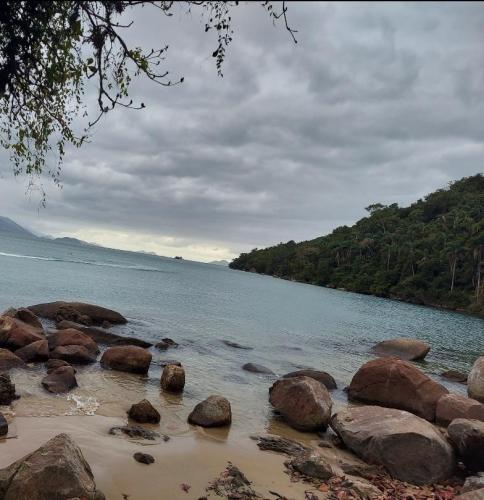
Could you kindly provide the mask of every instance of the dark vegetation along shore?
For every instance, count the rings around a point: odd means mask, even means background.
[[[386,206],[377,203],[366,208],[370,214],[350,227],[344,226],[337,228],[329,235],[298,243],[291,241],[264,249],[258,249],[242,254],[230,264],[231,268],[265,274],[291,280],[397,299],[414,303],[442,307],[484,315],[484,176],[480,174],[453,182],[448,189],[440,189],[404,209],[396,204]]]
[[[470,373],[444,372],[442,377],[467,385],[468,396],[453,394],[438,381],[430,378],[415,365],[427,356],[431,346],[417,339],[397,338],[381,342],[371,348],[375,357],[359,368],[346,390],[349,404],[335,411],[331,392],[337,388],[334,378],[324,371],[308,369],[290,373],[268,384],[268,397],[273,409],[273,417],[313,439],[289,439],[280,433],[252,436],[260,450],[286,456],[285,470],[291,481],[304,483],[304,499],[316,500],[349,499],[433,499],[438,500],[483,498],[484,489],[484,357],[477,358]],[[78,385],[76,375],[80,365],[99,363],[100,369],[138,374],[141,378],[149,372],[155,348],[164,351],[178,346],[174,340],[166,338],[156,345],[117,335],[109,331],[111,325],[127,321],[120,313],[98,306],[75,302],[56,302],[6,310],[0,317],[0,405],[15,405],[17,389],[9,374],[9,370],[28,370],[31,363],[45,363],[45,376],[40,383],[47,393],[65,394]],[[0,499],[66,500],[76,498],[100,500],[106,497],[97,488],[94,476],[77,443],[59,428],[60,433],[36,450],[0,471]],[[106,429],[106,436],[124,436],[135,442],[148,443],[167,441],[170,437],[155,431],[163,416],[150,401],[143,399],[127,408],[126,423]],[[276,491],[270,491],[270,497],[257,491],[258,486],[230,461],[219,477],[208,483],[203,495],[187,498],[290,499]],[[189,425],[202,428],[229,427],[234,419],[244,415],[232,415],[230,395],[208,394],[186,416]],[[190,376],[180,362],[166,362],[160,380],[160,390],[169,393],[182,393]],[[136,451],[132,460],[156,469],[157,463],[152,454]],[[7,437],[14,415],[0,413],[0,437]],[[275,375],[258,365],[242,367],[274,379]],[[182,483],[180,493],[172,498],[185,498],[191,486]],[[45,331],[43,317],[55,322],[56,328]],[[228,345],[236,349],[242,347],[233,343]]]

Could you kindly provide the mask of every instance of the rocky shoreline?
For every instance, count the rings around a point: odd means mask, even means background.
[[[301,482],[307,485],[303,499],[400,498],[468,499],[484,497],[484,357],[477,358],[467,380],[468,397],[450,393],[444,386],[427,376],[412,362],[424,359],[431,347],[417,339],[391,339],[373,347],[376,358],[364,364],[354,375],[347,389],[348,406],[334,413],[331,392],[337,385],[329,373],[316,370],[302,370],[286,374],[267,388],[275,416],[297,431],[313,436],[311,443],[274,436],[255,436],[259,449],[282,454],[285,458],[285,472],[293,482]],[[75,302],[55,302],[7,310],[0,317],[0,405],[15,405],[16,391],[8,372],[12,369],[28,369],[28,363],[45,363],[46,371],[41,383],[45,391],[55,394],[66,394],[78,385],[76,366],[99,364],[100,370],[112,370],[141,375],[147,374],[152,363],[151,343],[109,332],[111,325],[127,323],[127,319],[117,312],[98,306]],[[0,471],[0,498],[75,498],[100,499],[105,497],[97,489],[94,476],[80,449],[70,436],[61,433],[19,461]],[[156,431],[162,417],[150,400],[144,399],[130,406],[128,424],[113,426],[107,434],[124,436],[136,440],[162,442],[171,438]],[[225,471],[207,486],[206,495],[192,498],[289,498],[275,491],[268,497],[254,489],[246,472],[229,463]],[[186,420],[190,425],[205,429],[228,428],[234,417],[229,398],[216,394],[207,394],[205,399],[196,404]],[[168,394],[182,394],[188,374],[179,362],[165,362],[160,380],[160,389]],[[150,453],[135,452],[132,459],[146,467],[156,467],[157,461]],[[273,375],[267,368],[248,362],[242,369],[255,373]],[[0,436],[7,436],[12,419],[0,413]],[[172,339],[165,338],[154,347],[163,351],[178,346]],[[56,330],[45,331],[41,318],[55,322]],[[466,376],[458,373],[447,373],[452,380],[465,382]],[[232,343],[234,349],[247,347]],[[61,467],[56,457],[63,457]]]

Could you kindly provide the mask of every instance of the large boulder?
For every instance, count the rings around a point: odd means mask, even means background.
[[[152,357],[151,353],[141,347],[133,346],[117,346],[107,349],[103,354],[101,360],[101,366],[106,369],[109,369],[134,373],[145,374],[148,372]]]
[[[35,451],[0,471],[0,498],[4,500],[18,500],[22,499],[37,500],[65,500],[72,499],[101,500],[105,498],[103,494],[97,490],[91,468],[84,458],[80,449],[68,434],[59,434]]]
[[[72,311],[76,311],[79,316],[89,317],[92,323],[101,325],[105,321],[114,324],[122,324],[127,323],[127,319],[117,312],[100,306],[79,302],[72,302],[58,301],[56,302],[37,304],[27,308],[39,316],[54,320],[59,319],[59,311],[65,314],[67,309],[70,313],[70,317],[62,318],[64,319],[72,321]]]
[[[9,370],[15,368],[25,367],[25,362],[20,358],[10,351],[9,350],[0,348],[0,372]]]
[[[71,364],[88,364],[96,362],[96,355],[94,354],[83,346],[77,345],[67,345],[65,346],[59,346],[52,350],[50,353],[51,358],[55,359],[59,359],[67,362]]]
[[[364,364],[353,377],[348,390],[348,396],[350,400],[357,401],[405,410],[431,421],[435,420],[436,405],[439,398],[449,392],[446,388],[434,381],[410,363],[394,358],[378,358]]]
[[[331,414],[332,404],[331,398],[325,386],[312,378],[306,377],[295,377],[277,380],[268,391],[270,395],[269,399],[274,408],[280,413],[288,424],[296,429],[309,432],[323,430],[328,426]]]
[[[436,408],[436,421],[438,425],[447,426],[452,421],[459,418],[481,420],[479,421],[484,421],[484,404],[482,404],[476,400],[460,395],[448,393],[444,395],[438,400]]]
[[[27,363],[32,362],[38,362],[45,361],[49,359],[49,347],[46,339],[33,342],[15,351],[15,354]]]
[[[188,417],[188,422],[194,425],[198,425],[204,427],[218,427],[230,425],[232,418],[230,402],[222,396],[212,395],[205,400],[197,404]]]
[[[31,343],[45,338],[41,330],[26,323],[16,318],[8,316],[0,316],[0,346],[13,350],[21,348]]]
[[[10,405],[12,401],[18,399],[19,397],[15,392],[15,386],[12,382],[10,377],[8,373],[0,373],[0,405]]]
[[[373,347],[373,351],[380,356],[390,356],[409,361],[416,360],[420,360],[424,359],[430,350],[430,345],[425,342],[416,339],[406,338],[396,338],[398,339],[387,340],[380,342]]]
[[[47,337],[49,346],[52,350],[59,346],[78,345],[85,347],[90,352],[93,354],[99,354],[99,349],[96,343],[87,334],[75,329],[69,328],[67,329],[58,330],[52,333]]]
[[[161,377],[160,383],[162,388],[168,392],[179,393],[183,391],[185,384],[185,371],[183,367],[172,364],[169,364],[164,367]]]
[[[303,369],[297,371],[291,372],[284,375],[283,374],[283,378],[291,378],[295,377],[304,376],[314,379],[323,384],[328,390],[332,390],[337,388],[336,382],[332,376],[328,372],[311,369]]]
[[[472,398],[484,403],[484,356],[480,356],[475,362],[469,374],[467,382],[468,384],[468,395]]]
[[[42,386],[48,391],[52,393],[64,393],[78,386],[74,368],[70,366],[61,366],[51,371],[42,379]]]
[[[129,418],[139,423],[151,423],[155,424],[160,422],[160,413],[153,406],[148,400],[144,399],[138,403],[132,405],[128,413]]]
[[[10,308],[1,315],[8,316],[18,319],[36,329],[41,333],[43,332],[43,328],[42,324],[38,318],[33,312],[28,309],[24,308]]]
[[[476,420],[462,419],[459,418],[452,421],[447,429],[448,434],[450,439],[455,446],[459,455],[467,468],[473,471],[484,471],[484,422]]]
[[[383,465],[394,478],[418,485],[434,483],[450,478],[455,466],[455,458],[453,448],[433,425],[425,420],[405,411],[375,406],[356,406],[346,408],[333,416],[331,420],[331,426],[350,450],[367,462]]]

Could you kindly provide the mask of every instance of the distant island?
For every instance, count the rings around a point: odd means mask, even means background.
[[[224,266],[229,266],[229,262],[225,260],[217,260],[209,262],[209,264]]]
[[[440,189],[408,207],[401,208],[396,204],[389,205],[373,204],[366,208],[369,214],[350,227],[346,226],[338,227],[329,235],[298,243],[291,241],[267,248],[244,253],[229,264],[231,268],[275,276],[280,278],[406,301],[412,303],[442,307],[484,315],[484,175],[478,174],[452,183],[445,189]]]

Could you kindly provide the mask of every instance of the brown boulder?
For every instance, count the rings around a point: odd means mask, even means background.
[[[448,393],[447,389],[430,378],[410,363],[394,358],[378,358],[364,364],[353,377],[348,390],[348,398],[352,400],[409,411],[430,421],[434,421],[437,402],[441,396]]]
[[[25,367],[25,362],[20,358],[10,351],[9,350],[0,348],[0,371],[7,371],[13,368]]]
[[[71,364],[88,364],[96,362],[96,355],[91,352],[83,346],[77,345],[68,345],[66,346],[59,346],[52,350],[50,354],[51,358],[56,359],[60,359],[65,361]]]
[[[36,329],[39,333],[43,333],[43,327],[41,322],[33,312],[28,309],[24,308],[10,308],[1,315],[8,316],[18,319],[23,322]]]
[[[103,354],[101,360],[101,366],[106,369],[109,369],[134,373],[145,374],[148,372],[152,357],[151,353],[141,347],[133,346],[117,346],[107,349]]]
[[[230,402],[222,396],[212,395],[205,400],[197,404],[188,417],[188,421],[190,424],[197,425],[204,427],[218,427],[230,425],[232,420],[231,407]]]
[[[377,344],[373,348],[374,352],[381,356],[390,356],[409,361],[416,360],[423,360],[430,350],[430,346],[425,342],[416,339],[406,338],[398,338],[395,339],[383,341]]]
[[[50,360],[46,363],[47,373],[49,373],[54,370],[62,366],[71,366],[70,364],[63,360],[59,359],[48,359]]]
[[[16,349],[15,354],[27,363],[30,362],[37,362],[45,361],[49,359],[49,349],[47,340],[39,340],[17,350]]]
[[[185,371],[183,367],[172,364],[164,366],[160,382],[162,388],[168,392],[179,393],[183,391],[185,384]]]
[[[337,388],[336,382],[332,376],[328,373],[324,371],[320,371],[312,369],[304,369],[285,374],[282,378],[289,378],[301,376],[305,376],[316,380],[324,385],[328,390],[332,390]]]
[[[96,500],[101,500],[105,498],[103,494],[97,490],[91,468],[84,458],[80,449],[68,434],[59,434],[35,451],[10,465],[6,468],[0,470],[0,498],[7,500],[18,500],[22,499],[39,500],[67,500],[71,499]]]
[[[460,418],[484,421],[484,405],[476,400],[463,396],[449,393],[444,395],[438,400],[436,408],[436,421],[438,425],[446,426],[455,419]]]
[[[456,448],[460,457],[468,469],[474,471],[484,471],[484,422],[476,420],[462,419],[455,419],[448,426],[447,431],[450,439]]]
[[[484,356],[480,356],[475,362],[469,374],[468,379],[468,395],[472,398],[484,403]]]
[[[61,366],[50,371],[42,380],[42,386],[48,391],[52,393],[64,393],[78,386],[74,368],[70,366]]]
[[[312,378],[306,377],[295,377],[277,380],[268,391],[270,395],[269,399],[274,408],[280,413],[290,426],[303,431],[315,431],[324,430],[328,426],[331,414],[332,404],[331,398],[325,386]]]
[[[0,373],[0,405],[10,405],[12,401],[18,399],[19,397],[15,392],[15,386],[12,382],[10,377],[8,373]]]
[[[128,413],[129,418],[139,423],[151,423],[155,424],[160,422],[160,413],[153,406],[148,400],[144,399],[138,403],[132,405]]]
[[[69,328],[69,329],[58,330],[52,333],[47,337],[48,341],[49,347],[52,350],[59,346],[76,345],[84,346],[87,350],[93,354],[97,354],[100,352],[98,346],[89,336],[78,330]]]
[[[44,340],[45,338],[42,332],[38,329],[16,318],[13,318],[9,316],[0,316],[0,346],[13,350],[21,348],[33,342],[40,340]]]
[[[400,480],[415,484],[431,484],[447,479],[452,475],[455,465],[455,456],[451,446],[434,426],[425,420],[405,411],[375,406],[356,406],[346,408],[333,416],[331,420],[331,426],[347,447],[364,460],[370,463],[383,465],[392,476]]]

